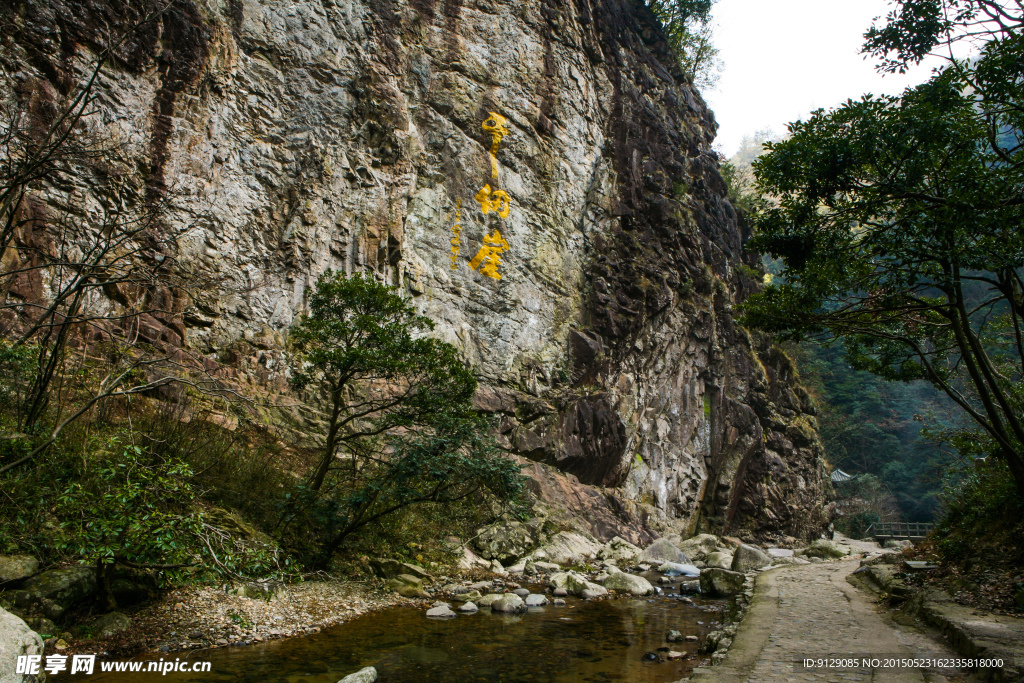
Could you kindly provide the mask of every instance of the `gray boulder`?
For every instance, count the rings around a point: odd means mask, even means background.
[[[489,607],[497,600],[504,596],[500,594],[491,593],[484,596],[476,600],[476,604],[480,607]]]
[[[702,571],[700,578],[700,587],[703,594],[719,597],[727,597],[742,593],[745,577],[743,573],[717,568],[710,568]]]
[[[24,590],[35,600],[50,600],[65,607],[69,607],[93,595],[96,590],[96,573],[93,567],[80,565],[46,571],[27,579],[23,585]]]
[[[733,558],[733,554],[721,551],[716,551],[707,554],[704,561],[707,567],[712,568],[731,569]]]
[[[409,574],[400,574],[388,580],[387,586],[404,597],[413,598],[429,598],[430,596],[422,587],[422,580]]]
[[[518,588],[511,592],[520,597],[525,599],[526,597],[530,595],[530,590],[523,588]]]
[[[659,539],[642,551],[634,560],[639,563],[648,563],[660,565],[666,562],[670,562],[682,564],[692,564],[689,558],[680,550],[667,539]]]
[[[430,575],[424,568],[417,565],[389,558],[375,558],[370,560],[370,566],[377,575],[383,578],[394,578],[401,574],[411,575],[421,580],[430,579]]]
[[[366,667],[357,672],[344,677],[337,682],[339,683],[375,683],[378,678],[378,673],[374,667]]]
[[[680,550],[694,561],[704,561],[708,554],[715,551],[719,544],[719,539],[715,536],[711,534],[700,534],[689,539],[675,544]]]
[[[630,561],[640,554],[641,549],[625,540],[617,536],[603,546],[599,553],[599,557],[604,560],[619,561]]]
[[[602,595],[607,594],[608,590],[598,584],[588,581],[582,576],[575,572],[562,572],[552,575],[549,579],[548,585],[558,596],[558,589],[566,590],[566,594],[578,595],[582,595],[584,591],[589,590],[593,591],[598,595]]]
[[[530,594],[524,600],[526,607],[538,607],[546,605],[548,602],[547,597],[541,594]]]
[[[39,564],[38,560],[33,557],[26,555],[12,555],[6,556],[0,555],[0,583],[19,580],[30,576],[37,571]]]
[[[453,618],[457,616],[456,613],[451,610],[450,606],[446,604],[441,605],[427,610],[426,615],[428,618],[443,619]]]
[[[468,613],[474,613],[478,611],[477,605],[470,601],[471,602],[466,602],[459,606],[458,609],[459,612]]]
[[[102,638],[110,637],[123,631],[129,630],[132,626],[132,622],[128,616],[120,612],[111,612],[101,616],[91,624],[91,629],[96,636]]]
[[[766,553],[773,559],[794,557],[794,551],[790,549],[770,547],[766,549]]]
[[[560,571],[561,567],[557,564],[552,562],[538,561],[532,563],[532,566],[536,569],[542,571],[546,573],[551,573]]]
[[[44,646],[41,638],[22,620],[16,616],[0,608],[0,683],[34,683],[41,680],[45,677],[42,673],[38,676],[31,676],[16,673],[17,657],[25,655],[42,655]]]
[[[653,594],[655,592],[653,586],[643,577],[631,574],[620,572],[610,574],[604,583],[604,588],[634,595],[640,596]]]
[[[731,568],[735,572],[744,572],[754,570],[771,565],[771,558],[765,553],[759,549],[749,545],[741,544],[735,551]]]
[[[498,524],[478,530],[478,534],[473,542],[480,556],[486,559],[504,562],[527,555],[534,547],[536,543],[530,528],[521,522],[514,521],[506,523]]]
[[[579,534],[571,532],[563,531],[551,537],[547,543],[541,548],[546,560],[565,566],[570,566],[584,564],[595,559],[602,550],[602,546]]]
[[[512,614],[522,612],[526,610],[526,606],[522,598],[514,594],[507,594],[502,596],[498,599],[491,603],[491,610],[495,612]]]

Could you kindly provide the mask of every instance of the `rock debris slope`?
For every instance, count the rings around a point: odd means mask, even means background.
[[[218,372],[273,391],[287,391],[284,339],[318,275],[328,268],[369,272],[403,289],[481,374],[480,408],[501,414],[503,439],[521,457],[552,467],[533,466],[537,494],[567,499],[601,537],[649,538],[652,532],[690,532],[697,528],[811,536],[827,524],[827,486],[810,402],[785,354],[736,325],[733,307],[756,287],[755,257],[744,253],[745,232],[728,200],[711,145],[716,125],[712,114],[680,71],[650,10],[629,0],[176,0],[166,13],[119,45],[98,86],[99,129],[136,163],[147,198],[168,197],[167,224],[186,228],[179,258],[218,284],[195,301],[167,291],[175,305],[146,332],[206,354]],[[110,32],[131,24],[153,0],[16,0],[0,9],[5,90],[25,102],[44,102],[75,84]],[[468,266],[496,229],[508,245],[492,278]],[[509,216],[481,212],[476,196],[485,183],[509,196]],[[95,194],[91,185],[43,187],[38,200],[50,204]],[[481,127],[492,111],[505,117],[507,130],[491,164],[492,134]],[[450,268],[455,218],[458,222],[456,268]]]

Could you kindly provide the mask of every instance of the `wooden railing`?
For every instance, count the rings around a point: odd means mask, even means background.
[[[889,539],[904,540],[922,540],[935,528],[933,523],[901,522],[903,523],[874,523],[868,529],[866,535],[871,536],[880,541]]]

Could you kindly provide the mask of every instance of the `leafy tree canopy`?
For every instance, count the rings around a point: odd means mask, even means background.
[[[951,61],[951,66],[899,97],[869,95],[789,125],[790,139],[766,145],[769,152],[754,164],[759,190],[776,200],[758,213],[752,247],[784,261],[784,277],[751,299],[746,306],[746,322],[794,338],[843,339],[852,365],[892,380],[926,379],[946,393],[977,423],[993,452],[1005,458],[1024,496],[1024,347],[1021,320],[1024,304],[1024,231],[1024,151],[1018,142],[1024,121],[1024,42],[1018,34],[994,30],[979,57],[971,62]],[[901,2],[886,27],[868,33],[868,49],[895,50],[897,60],[910,61],[952,36],[952,30],[977,34],[977,16],[993,3]],[[953,26],[936,29],[927,20],[936,6]]]
[[[298,388],[312,387],[325,401],[327,424],[320,461],[311,478],[312,489],[319,489],[333,460],[348,445],[350,457],[361,441],[398,429],[429,425],[435,420],[468,417],[477,384],[472,372],[463,364],[455,347],[442,341],[415,335],[434,329],[430,319],[416,315],[411,306],[388,286],[358,275],[350,278],[329,271],[320,278],[310,303],[310,312],[291,330],[291,339],[297,352],[298,368],[293,381]]]

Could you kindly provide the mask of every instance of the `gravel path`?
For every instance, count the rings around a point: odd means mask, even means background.
[[[955,669],[846,667],[806,669],[802,663],[803,658],[852,659],[896,657],[909,658],[951,658],[957,656],[950,648],[914,628],[896,624],[874,602],[874,597],[855,588],[845,580],[859,565],[860,554],[840,561],[805,565],[791,565],[763,573],[758,579],[752,604],[725,659],[720,666],[696,670],[693,681],[720,682],[782,683],[792,681],[873,681],[898,683],[963,680]],[[870,549],[878,553],[877,545],[858,542],[848,542],[855,554]]]

